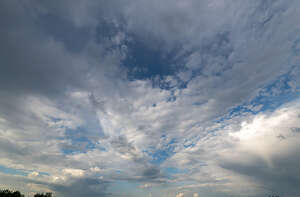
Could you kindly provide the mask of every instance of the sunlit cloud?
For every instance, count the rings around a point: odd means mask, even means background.
[[[37,192],[52,192],[58,196],[116,196],[144,197],[149,196],[183,197],[213,196],[298,196],[300,192],[299,162],[300,140],[300,109],[299,105],[300,81],[300,29],[299,23],[300,3],[294,0],[288,3],[284,0],[272,1],[179,1],[170,0],[136,1],[131,0],[117,1],[35,1],[21,2],[13,0],[0,2],[0,44],[0,188],[17,189],[30,196]]]

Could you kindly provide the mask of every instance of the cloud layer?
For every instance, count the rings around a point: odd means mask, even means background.
[[[268,195],[299,196],[300,128],[299,82],[300,28],[298,22],[300,5],[298,1],[211,1],[145,1],[51,1],[4,1],[0,3],[0,121],[0,187],[18,189],[27,193],[52,191],[59,196],[181,196],[257,196]]]

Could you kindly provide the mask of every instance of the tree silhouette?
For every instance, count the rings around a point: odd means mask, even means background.
[[[35,197],[52,197],[52,193],[38,193],[33,196]]]
[[[0,190],[0,197],[23,197],[25,196],[18,191],[12,191],[5,189],[7,190]],[[35,197],[52,197],[52,193],[48,192],[49,193],[38,193],[33,196]]]
[[[23,195],[18,191],[3,190],[0,190],[0,197],[24,197],[24,195]]]

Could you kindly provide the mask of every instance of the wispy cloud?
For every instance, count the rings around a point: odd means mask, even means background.
[[[299,81],[300,29],[298,23],[300,4],[296,1],[225,1],[137,1],[128,0],[122,1],[37,1],[21,2],[12,0],[0,2],[0,58],[0,186],[30,192],[51,191],[63,196],[150,196],[206,196],[235,195],[258,196],[273,193],[286,196],[299,195],[299,127]]]

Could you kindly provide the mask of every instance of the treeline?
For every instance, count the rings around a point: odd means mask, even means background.
[[[26,197],[18,191],[12,191],[5,189],[7,190],[0,190],[0,197]],[[36,197],[52,197],[52,193],[37,193],[33,196]]]

